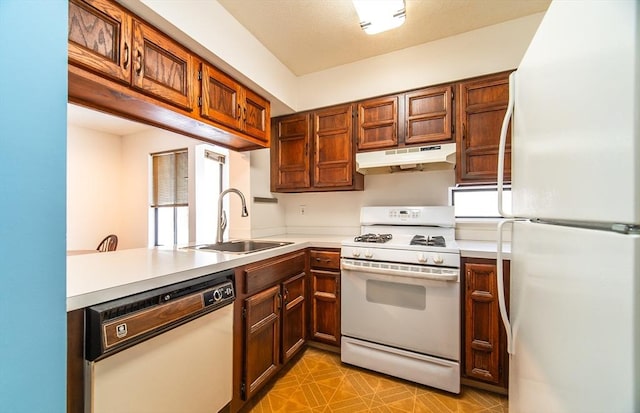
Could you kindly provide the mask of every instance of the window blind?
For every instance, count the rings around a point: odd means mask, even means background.
[[[188,155],[187,150],[181,150],[167,153],[152,154],[153,164],[153,178],[152,207],[175,207],[188,205]]]

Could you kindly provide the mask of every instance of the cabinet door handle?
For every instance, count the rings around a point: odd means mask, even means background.
[[[241,105],[239,104],[237,104],[237,116],[236,116],[238,120],[240,120],[242,111]]]
[[[315,258],[317,262],[331,263],[331,259],[324,259],[317,257]]]
[[[286,304],[288,301],[288,296],[289,292],[288,292],[287,288],[284,288],[284,292],[283,299],[284,304]]]
[[[467,139],[466,138],[466,125],[464,122],[462,125],[462,140],[465,141],[465,148],[467,148],[469,147],[469,143]]]
[[[123,65],[124,69],[127,69],[129,64],[129,57],[130,53],[129,52],[129,48],[128,43],[125,42],[124,47],[124,60]]]
[[[277,310],[280,311],[282,307],[282,296],[279,292],[277,296]]]
[[[137,63],[137,65],[136,70],[135,68],[137,74],[140,75],[142,71],[142,54],[140,50],[138,48],[137,53],[137,58],[136,56]]]
[[[245,124],[247,121],[247,111],[246,107],[244,107],[243,112],[243,120]]]

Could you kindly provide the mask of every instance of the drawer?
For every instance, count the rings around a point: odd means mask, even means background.
[[[245,294],[253,294],[282,281],[287,278],[305,271],[305,265],[306,255],[304,251],[294,253],[248,265],[245,269],[244,273],[245,281]]]
[[[310,250],[310,264],[311,268],[318,268],[331,269],[340,270],[340,251],[338,250],[331,251],[327,250]]]

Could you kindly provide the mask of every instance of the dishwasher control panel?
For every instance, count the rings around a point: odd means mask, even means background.
[[[215,288],[210,290],[203,292],[204,304],[206,306],[223,303],[231,300],[232,302],[235,297],[233,285],[231,282],[227,282],[227,283],[220,285]]]

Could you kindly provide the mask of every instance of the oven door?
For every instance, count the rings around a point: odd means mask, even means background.
[[[342,335],[456,361],[460,361],[460,286],[458,269],[376,262],[342,258],[341,263],[341,313]]]

